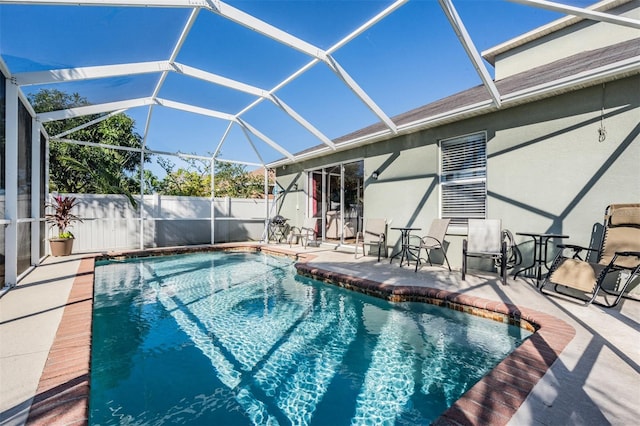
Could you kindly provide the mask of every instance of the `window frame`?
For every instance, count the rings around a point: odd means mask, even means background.
[[[485,219],[487,214],[487,183],[488,167],[487,144],[487,131],[481,131],[438,140],[439,164],[439,209],[441,218],[451,218],[450,231],[454,233],[466,233],[469,218]],[[466,206],[457,206],[450,207],[446,198],[450,198],[450,194],[446,194],[446,189],[455,185],[464,186],[463,190],[469,189],[468,184],[482,184],[480,189],[470,188],[469,193],[465,195],[477,197],[477,202]],[[462,167],[449,171],[443,169],[445,160],[447,146],[459,146],[460,144],[472,149],[470,157],[460,156],[463,163],[468,163],[473,167]],[[475,209],[479,211],[474,214],[470,214]],[[482,146],[482,150],[478,150],[477,146]],[[478,168],[478,160],[482,165]],[[478,144],[475,148],[472,144]],[[460,213],[466,214],[461,217]],[[456,178],[456,174],[461,175]]]

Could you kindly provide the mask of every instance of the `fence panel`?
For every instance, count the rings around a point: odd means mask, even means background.
[[[76,223],[71,230],[76,238],[73,251],[79,252],[88,251],[136,249],[140,247],[140,233],[142,219],[144,221],[144,248],[202,244],[211,243],[211,203],[209,198],[150,195],[144,196],[143,219],[139,218],[139,207],[134,208],[125,196],[105,194],[71,194],[78,199],[76,214],[83,219],[83,223]],[[264,228],[266,208],[264,199],[242,199],[216,198],[214,202],[215,210],[215,242],[257,241],[262,238]],[[134,198],[139,204],[139,196]]]

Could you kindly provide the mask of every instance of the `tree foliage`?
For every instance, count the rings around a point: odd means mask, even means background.
[[[167,174],[161,183],[159,188],[156,188],[157,192],[168,195],[186,196],[211,197],[211,186],[210,167],[208,163],[202,160],[192,159],[186,159],[187,168],[180,168],[175,171],[175,164],[167,159],[159,158],[158,162]]]
[[[158,161],[165,171],[166,175],[158,192],[170,195],[175,195],[211,197],[211,185],[210,162],[194,159],[186,159],[187,167],[175,170],[175,164],[165,159],[159,159]],[[264,185],[262,177],[250,174],[243,165],[221,162],[216,162],[215,177],[215,197],[252,198],[259,198],[264,196]]]
[[[86,146],[55,141],[50,142],[50,190],[65,193],[121,193],[127,195],[133,202],[131,194],[139,192],[140,156],[138,152]],[[142,148],[142,137],[134,131],[135,121],[124,114],[117,114],[89,127],[75,131],[67,137],[82,141],[136,148]],[[30,102],[38,113],[89,105],[88,101],[76,93],[70,95],[57,90],[43,89],[30,97]],[[92,115],[44,123],[45,128],[51,137],[95,119],[100,116]]]
[[[223,197],[225,196],[239,198],[260,198],[264,196],[264,178],[259,176],[253,175],[247,172],[245,166],[241,165],[223,162],[217,162],[215,173],[215,190],[216,196]]]
[[[72,193],[125,194],[135,207],[133,194],[140,194],[140,152],[117,150],[104,147],[88,146],[51,140],[50,145],[50,189],[55,192]],[[145,194],[156,193],[168,195],[211,197],[211,162],[195,159],[186,159],[187,166],[176,169],[174,162],[158,156],[158,162],[167,175],[161,180],[146,168],[142,176]],[[142,148],[142,137],[134,131],[135,121],[124,114],[117,114],[100,122],[75,131],[66,137],[79,141],[134,148]],[[247,172],[244,166],[219,161],[216,165],[215,191],[216,197],[259,198],[264,196],[263,178]],[[56,90],[44,89],[29,97],[31,104],[38,113],[60,110],[89,105],[88,101],[77,93],[69,94]],[[100,117],[98,114],[44,123],[49,136],[55,136]],[[150,162],[151,154],[145,154],[144,163]]]

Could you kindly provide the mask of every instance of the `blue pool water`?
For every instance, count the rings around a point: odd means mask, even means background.
[[[294,424],[335,425],[429,424],[530,334],[523,329],[439,307],[417,303],[392,303],[297,276],[291,260],[258,254],[214,252],[98,263],[96,270],[91,375],[90,424],[158,425],[175,423],[201,425],[283,425]]]

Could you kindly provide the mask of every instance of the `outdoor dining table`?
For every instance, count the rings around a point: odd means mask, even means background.
[[[392,230],[397,230],[401,232],[401,247],[399,251],[392,255],[390,259],[390,263],[392,263],[393,259],[401,255],[400,266],[401,268],[406,257],[408,266],[410,263],[410,258],[411,254],[410,247],[410,232],[412,231],[421,230],[421,228],[405,227],[391,227]]]
[[[562,239],[569,238],[569,236],[564,234],[544,233],[516,232],[516,235],[531,237],[534,241],[533,260],[532,264],[518,271],[514,275],[514,279],[516,279],[518,274],[526,270],[535,270],[536,286],[540,285],[542,278],[542,267],[546,268],[548,273],[549,269],[547,265],[547,246],[550,239]]]

